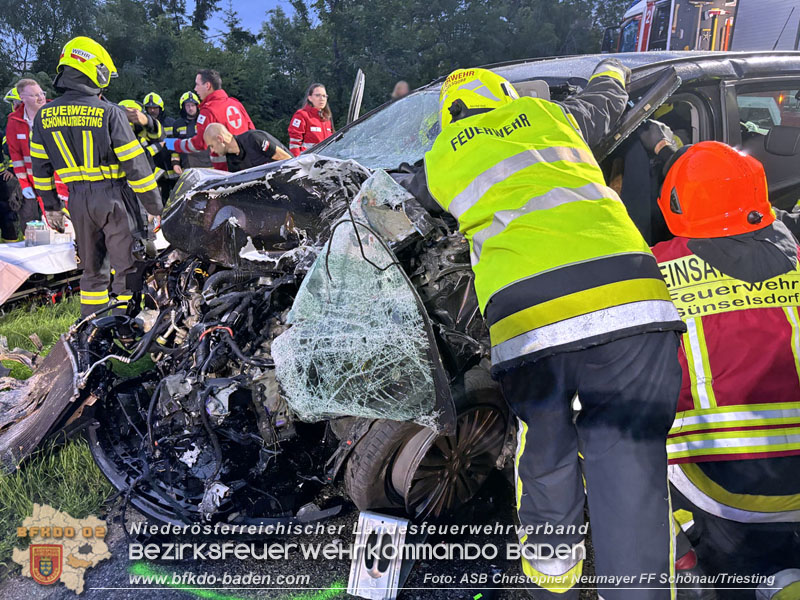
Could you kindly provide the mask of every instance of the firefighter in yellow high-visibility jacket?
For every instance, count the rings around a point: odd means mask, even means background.
[[[126,99],[121,101],[117,104],[125,109],[132,128],[137,138],[145,150],[145,154],[157,181],[164,175],[165,171],[156,165],[156,158],[162,149],[161,143],[164,138],[164,129],[159,120],[148,113],[144,112],[144,107],[135,100]]]
[[[135,253],[143,249],[147,230],[147,219],[142,207],[151,215],[160,216],[163,206],[152,170],[122,108],[98,97],[117,74],[114,63],[104,48],[92,39],[80,36],[68,41],[62,51],[53,85],[64,94],[39,110],[34,122],[31,145],[34,184],[43,201],[48,220],[55,228],[63,231],[65,216],[52,179],[56,173],[69,189],[70,218],[74,226],[83,273],[81,280],[81,313],[85,316],[102,309],[109,302],[110,268],[116,269],[112,291],[118,302],[130,300],[135,283]]]
[[[601,61],[582,92],[562,103],[519,96],[509,81],[486,69],[460,69],[450,74],[440,89],[441,132],[425,157],[428,190],[439,206],[454,216],[470,245],[476,295],[490,331],[492,374],[500,380],[506,400],[519,419],[516,498],[525,551],[522,568],[531,581],[534,599],[578,600],[583,564],[584,475],[590,511],[596,574],[620,585],[604,587],[600,595],[606,599],[666,600],[672,597],[669,580],[673,565],[665,444],[681,381],[676,332],[684,330],[656,262],[616,193],[605,185],[603,174],[589,148],[611,130],[626,105],[626,67],[614,59]],[[569,549],[554,556],[536,549],[548,547]],[[582,408],[574,419],[572,399],[578,394]],[[641,581],[642,574],[651,574],[655,579]]]

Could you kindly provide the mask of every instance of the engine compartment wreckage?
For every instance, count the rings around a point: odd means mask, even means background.
[[[161,226],[172,247],[145,266],[144,310],[130,308],[124,317],[104,313],[75,324],[39,368],[60,374],[58,379],[35,377],[23,395],[25,408],[0,424],[0,458],[5,469],[12,469],[48,435],[68,424],[85,423],[93,457],[105,475],[133,505],[152,518],[176,524],[216,520],[246,523],[320,519],[337,513],[342,507],[324,488],[343,473],[345,491],[360,509],[394,510],[418,518],[442,516],[469,500],[494,468],[501,468],[512,453],[512,429],[505,406],[485,367],[489,340],[474,293],[467,245],[453,223],[430,215],[386,171],[366,169],[354,161],[307,155],[228,176],[206,170],[187,171],[174,191]]]

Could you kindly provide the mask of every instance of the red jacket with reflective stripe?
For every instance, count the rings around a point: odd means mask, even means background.
[[[322,112],[307,104],[294,114],[288,128],[289,138],[289,150],[294,156],[298,156],[301,152],[331,136],[334,131],[332,122],[321,117]]]
[[[176,141],[175,146],[175,151],[181,153],[198,152],[207,149],[203,136],[206,127],[211,123],[218,122],[224,124],[232,134],[237,135],[249,130],[255,129],[254,125],[244,107],[237,99],[228,96],[226,92],[220,89],[212,92],[200,104],[198,117],[196,123],[196,132],[193,138]],[[222,157],[211,154],[212,166],[220,170],[228,170],[226,157]]]
[[[24,104],[20,106],[8,116],[6,131],[7,144],[10,157],[12,161],[13,171],[22,189],[29,188],[34,189],[32,166],[30,151],[30,129],[24,117]],[[65,186],[56,175],[55,179],[56,191],[62,200],[66,200],[68,193],[66,185]]]
[[[671,295],[689,330],[682,337],[681,362],[683,377],[676,418],[666,442],[671,463],[730,460],[784,456],[800,454],[800,279],[800,269],[762,282],[748,283],[726,276],[692,253],[685,238],[674,238],[653,248]]]

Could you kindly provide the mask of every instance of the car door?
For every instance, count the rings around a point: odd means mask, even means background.
[[[771,202],[777,207],[792,210],[800,197],[800,77],[771,77],[725,83],[725,100],[726,142],[761,161],[766,172]]]

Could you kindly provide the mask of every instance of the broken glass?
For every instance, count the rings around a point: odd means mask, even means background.
[[[341,159],[352,159],[369,168],[393,168],[404,162],[412,164],[420,159],[431,148],[439,130],[438,107],[439,89],[426,89],[411,94],[363,118],[343,132],[335,140],[328,143],[323,142],[315,151],[320,154]]]
[[[348,217],[338,222],[329,241],[320,253],[300,287],[288,318],[291,328],[273,340],[272,351],[277,376],[288,404],[304,420],[313,421],[344,415],[415,422],[439,430],[440,426],[434,371],[439,356],[432,358],[429,336],[416,294],[390,249],[367,223],[362,201],[368,206],[397,203],[404,198],[397,196],[397,183],[380,171],[369,179],[351,205],[354,221]],[[386,227],[398,233],[414,230],[393,215]]]

